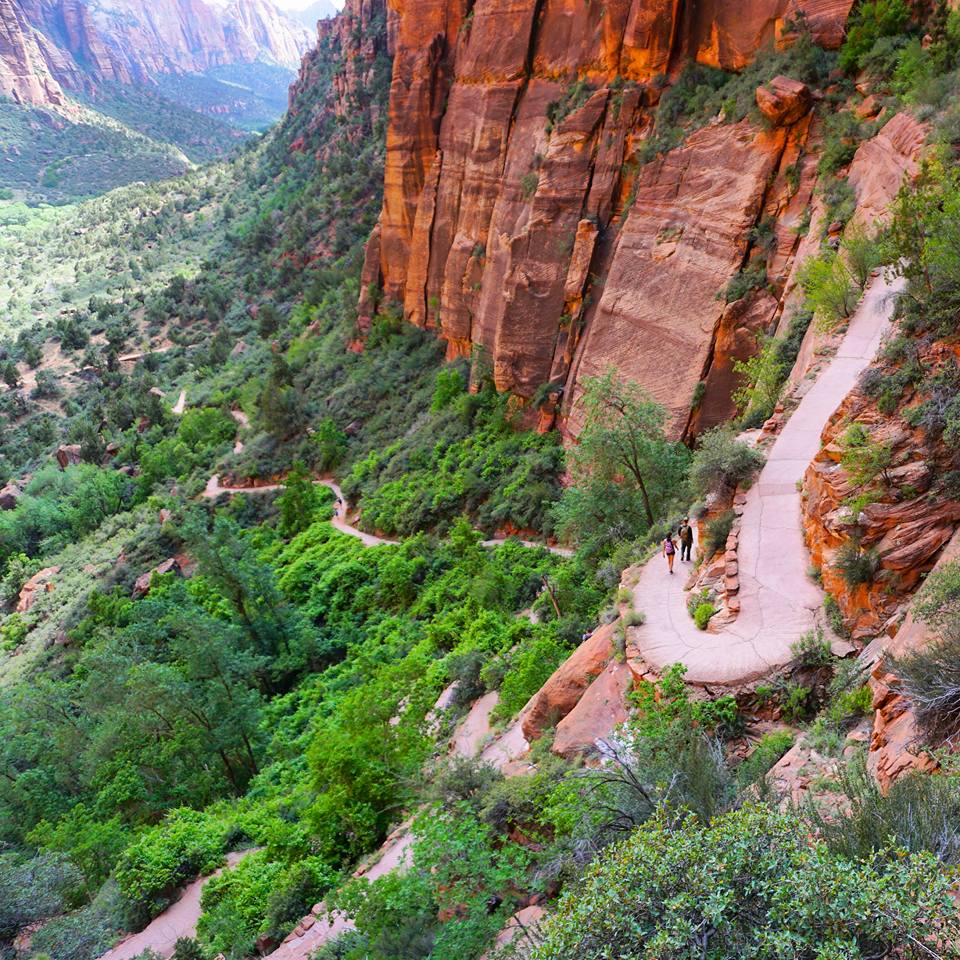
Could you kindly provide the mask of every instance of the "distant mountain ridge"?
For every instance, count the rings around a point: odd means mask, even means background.
[[[165,74],[196,73],[226,65],[258,61],[295,70],[304,52],[313,44],[313,32],[266,0],[231,0],[223,5],[211,0],[0,0],[0,94],[22,104],[56,106],[64,103],[64,90],[90,90],[100,82],[145,83]]]

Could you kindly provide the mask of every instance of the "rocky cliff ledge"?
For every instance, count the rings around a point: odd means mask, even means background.
[[[760,48],[791,43],[791,24],[801,13],[816,43],[832,48],[840,43],[851,0],[756,0],[693,5],[644,0],[586,3],[567,0],[399,0],[391,4],[395,47],[383,212],[367,248],[360,322],[363,331],[378,301],[367,288],[382,288],[384,303],[399,304],[409,322],[438,330],[453,355],[480,354],[491,363],[498,388],[527,399],[550,392],[575,430],[578,383],[614,362],[669,408],[675,436],[689,430],[695,395],[700,400],[699,427],[729,416],[730,358],[753,350],[752,332],[772,325],[783,308],[778,296],[768,294],[727,309],[717,295],[751,257],[750,231],[763,217],[798,219],[797,180],[784,174],[801,166],[805,142],[816,131],[809,114],[811,92],[785,77],[758,98],[765,122],[711,123],[651,163],[643,150],[663,87],[689,62],[736,70],[750,62]],[[769,260],[774,290],[786,289],[798,235],[778,226],[776,252]],[[800,180],[804,209],[811,198],[813,170]]]

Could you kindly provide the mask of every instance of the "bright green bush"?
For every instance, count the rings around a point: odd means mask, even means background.
[[[690,477],[696,493],[702,497],[712,493],[730,492],[739,484],[751,477],[765,462],[761,452],[739,440],[727,428],[720,426],[702,435],[690,466]]]
[[[180,886],[198,876],[209,873],[221,865],[227,834],[227,826],[214,818],[196,811],[182,809],[171,812],[161,824],[147,829],[123,852],[117,864],[115,874],[120,893],[133,916],[150,918],[164,908]]]
[[[948,893],[949,882],[932,856],[919,854],[890,859],[878,854],[857,862],[833,854],[823,842],[810,839],[808,828],[798,816],[750,805],[703,825],[690,816],[675,826],[664,812],[605,854],[588,870],[584,882],[569,889],[546,924],[544,942],[531,953],[535,960],[602,960],[611,956],[681,960],[697,955],[727,960],[789,956],[798,960],[865,960],[881,950],[912,958],[929,956],[923,941],[950,942],[960,935],[960,917]]]
[[[706,630],[710,620],[718,611],[716,607],[711,603],[701,603],[695,608],[693,616],[694,621],[698,629],[702,630]]]
[[[568,648],[560,643],[551,634],[547,633],[538,636],[517,655],[510,659],[510,665],[500,685],[500,699],[495,710],[495,718],[508,719],[516,715],[570,653]]]
[[[862,63],[878,41],[887,37],[896,37],[902,33],[909,23],[911,15],[910,6],[903,0],[872,0],[857,6],[847,26],[846,39],[840,51],[839,64],[845,70],[854,72],[861,67]]]

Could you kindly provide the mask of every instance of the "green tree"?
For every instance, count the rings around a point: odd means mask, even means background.
[[[604,529],[609,537],[614,530],[641,532],[651,526],[683,489],[688,453],[683,446],[672,442],[666,437],[667,412],[638,386],[618,379],[611,369],[602,377],[586,379],[582,406],[585,422],[576,446],[570,452],[569,465],[574,481],[573,487],[565,493],[558,510],[558,525],[565,534],[584,540]]]
[[[347,450],[347,437],[332,418],[326,416],[318,425],[312,437],[312,444],[316,452],[316,466],[321,471],[328,471],[334,469],[342,460]]]
[[[804,291],[808,308],[813,312],[818,329],[828,331],[834,329],[841,321],[851,316],[857,304],[859,296],[850,271],[836,251],[824,250],[819,256],[810,258],[804,262],[799,271],[799,281]]]
[[[284,490],[276,500],[280,512],[279,529],[284,535],[290,537],[308,528],[312,522],[320,501],[318,491],[311,475],[302,461],[296,461],[285,479]]]

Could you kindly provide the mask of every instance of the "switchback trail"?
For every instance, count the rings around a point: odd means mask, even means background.
[[[331,523],[339,531],[360,540],[367,546],[396,545],[401,541],[380,537],[361,530],[349,522],[349,505],[340,487],[335,481],[328,479],[317,479],[313,483],[328,487],[335,495],[334,514]],[[284,489],[284,484],[271,484],[253,487],[231,487],[221,485],[219,475],[214,474],[208,481],[202,495],[210,500],[226,494],[254,494],[278,491]],[[544,548],[558,556],[571,557],[574,553],[570,549],[522,539],[519,543],[528,548]],[[509,538],[500,537],[482,541],[482,546],[491,548],[505,544]]]
[[[871,283],[857,308],[837,352],[802,399],[771,448],[757,482],[749,489],[741,521],[738,554],[741,610],[737,619],[716,632],[698,630],[687,610],[684,565],[677,562],[677,575],[668,575],[665,561],[658,555],[644,566],[634,590],[634,606],[646,614],[646,624],[631,631],[631,639],[642,659],[656,672],[678,661],[687,667],[686,681],[701,684],[733,684],[754,681],[792,660],[791,644],[816,626],[816,614],[822,607],[823,595],[808,577],[809,556],[802,537],[800,484],[805,470],[820,449],[821,434],[828,421],[877,352],[890,324],[896,294],[902,289],[902,281],[887,282],[881,277]]]

